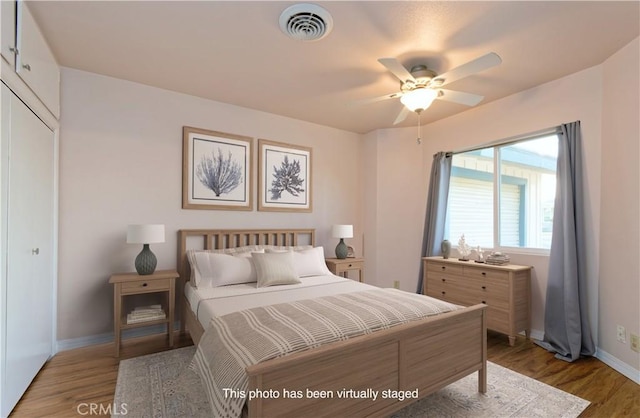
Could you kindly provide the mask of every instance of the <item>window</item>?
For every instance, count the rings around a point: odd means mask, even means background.
[[[511,248],[550,249],[555,195],[558,139],[556,134],[548,134],[503,145],[460,153],[453,155],[446,222],[445,235],[455,246],[462,233],[470,246],[496,249]]]

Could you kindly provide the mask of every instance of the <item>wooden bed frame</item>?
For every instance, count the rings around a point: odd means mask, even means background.
[[[362,336],[274,359],[247,368],[249,379],[249,392],[263,394],[247,401],[249,417],[350,416],[387,416],[415,401],[412,397],[400,402],[393,392],[388,392],[392,397],[383,398],[383,391],[407,391],[420,399],[474,372],[478,371],[478,391],[485,394],[487,376],[486,305],[476,305],[464,309],[408,323]],[[178,266],[181,279],[178,294],[182,295],[185,281],[190,278],[190,267],[185,255],[188,249],[220,249],[251,245],[272,245],[289,246],[315,244],[315,229],[260,230],[179,230]],[[184,297],[181,331],[186,327],[195,344],[199,342],[204,330]],[[338,398],[336,393],[343,389],[379,391],[378,399]],[[194,237],[199,238],[196,246],[192,246]],[[333,398],[322,398],[322,394]]]

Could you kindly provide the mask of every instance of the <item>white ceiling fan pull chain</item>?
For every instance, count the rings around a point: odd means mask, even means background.
[[[416,112],[418,115],[418,131],[417,144],[421,144],[422,141],[421,136],[421,113],[423,112]]]

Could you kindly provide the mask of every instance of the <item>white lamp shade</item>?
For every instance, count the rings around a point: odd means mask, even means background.
[[[335,238],[352,238],[353,236],[353,226],[351,225],[333,225],[332,230],[332,236]]]
[[[438,91],[428,88],[418,88],[407,92],[402,95],[400,99],[403,104],[411,111],[424,110],[428,108],[432,103],[438,95]]]
[[[128,225],[127,230],[127,243],[134,244],[140,244],[161,243],[165,242],[165,229],[163,224],[144,224],[142,225]]]

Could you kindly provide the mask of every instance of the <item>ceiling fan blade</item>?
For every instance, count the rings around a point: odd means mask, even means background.
[[[389,99],[393,99],[402,96],[402,92],[394,92],[396,93],[392,93],[377,97],[359,100],[355,101],[355,103],[353,104],[359,105],[368,104],[377,102]]]
[[[484,98],[484,96],[468,93],[456,91],[445,89],[439,89],[440,94],[438,95],[437,99],[452,102],[469,106],[474,106],[481,102]]]
[[[381,58],[377,60],[399,79],[402,83],[406,83],[408,81],[415,83],[416,81],[409,71],[395,58]]]
[[[406,107],[404,105],[402,109],[395,120],[393,124],[395,125],[400,123],[404,121],[410,112],[412,112]]]
[[[467,63],[457,67],[443,74],[436,76],[432,82],[437,86],[443,86],[476,73],[483,71],[500,64],[503,60],[495,53],[491,52]]]

